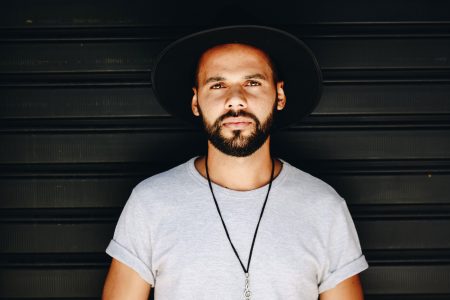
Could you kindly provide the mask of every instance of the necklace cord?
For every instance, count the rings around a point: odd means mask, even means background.
[[[245,268],[234,245],[231,240],[230,236],[223,218],[217,201],[213,191],[212,185],[209,174],[208,167],[208,157],[206,154],[205,161],[205,165],[207,178],[210,190],[215,204],[224,229],[227,237],[234,252],[245,274],[248,274],[254,246],[257,234],[259,227],[266,205],[273,181],[275,165],[273,157],[271,159],[272,165],[271,176],[269,184],[268,189],[261,211],[257,225],[254,234],[247,264],[247,268]]]

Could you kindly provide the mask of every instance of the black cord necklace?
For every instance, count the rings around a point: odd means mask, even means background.
[[[269,184],[267,193],[261,211],[257,225],[254,234],[247,264],[247,267],[245,268],[243,263],[239,256],[239,255],[234,245],[231,240],[230,236],[225,223],[222,216],[219,206],[214,194],[209,174],[208,169],[208,158],[206,155],[205,160],[205,165],[207,178],[210,190],[217,209],[219,215],[223,225],[226,235],[233,250],[243,270],[245,275],[245,279],[244,298],[246,300],[250,300],[251,294],[249,287],[249,269],[253,251],[254,246],[258,230],[265,208],[271,188],[273,180],[274,174],[274,160],[275,159],[271,158],[272,165],[271,176]]]

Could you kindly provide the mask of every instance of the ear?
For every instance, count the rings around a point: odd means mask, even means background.
[[[194,94],[193,95],[191,103],[191,107],[192,111],[195,116],[199,116],[200,115],[198,107],[198,102],[197,91],[196,87],[193,87],[192,89]]]
[[[284,83],[283,81],[279,81],[276,85],[277,93],[277,110],[283,110],[286,104],[286,96],[284,92]]]

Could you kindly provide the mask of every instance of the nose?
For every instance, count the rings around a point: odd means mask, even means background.
[[[229,88],[225,104],[225,108],[231,110],[238,110],[247,108],[247,103],[243,89],[241,86],[234,86]]]

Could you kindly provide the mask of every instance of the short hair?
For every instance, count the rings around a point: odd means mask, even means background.
[[[252,47],[259,50],[264,53],[267,58],[269,66],[272,72],[272,76],[273,82],[275,86],[279,80],[279,74],[276,65],[271,57],[267,52],[262,49],[259,48],[252,45],[242,43],[242,45],[244,45]],[[215,46],[210,48],[209,48],[202,53],[198,59],[197,62],[195,69],[193,81],[193,86],[198,89],[198,77],[200,69],[200,62],[202,57],[204,53],[218,45]]]

